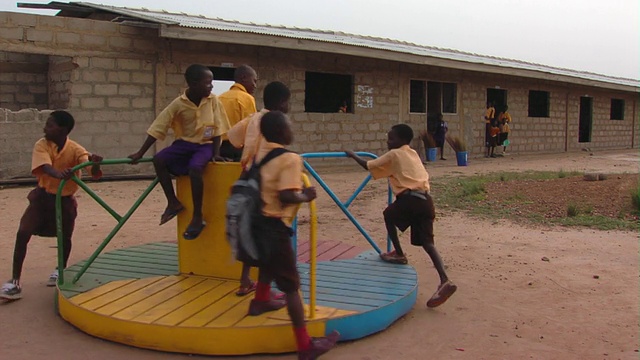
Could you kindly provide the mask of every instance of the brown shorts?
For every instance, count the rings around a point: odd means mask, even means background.
[[[417,246],[423,246],[423,244],[434,243],[433,224],[435,217],[435,210],[433,200],[429,194],[425,194],[425,199],[406,194],[399,194],[394,202],[385,209],[383,213],[385,219],[390,219],[397,228],[404,232],[407,228],[411,227],[411,244]]]
[[[291,243],[291,230],[280,218],[265,218],[262,233],[263,239],[271,245],[270,250],[270,255],[267,261],[259,265],[260,271],[272,277],[279,289],[285,293],[289,293],[298,291],[300,284],[299,274],[297,270],[295,255]]]
[[[31,222],[37,222],[36,229],[34,235],[46,237],[56,237],[56,218],[55,203],[56,195],[47,193],[43,188],[37,187],[29,193],[27,197],[29,204],[23,215]],[[63,234],[65,238],[71,238],[74,228],[77,215],[77,203],[74,195],[62,196],[62,222]]]

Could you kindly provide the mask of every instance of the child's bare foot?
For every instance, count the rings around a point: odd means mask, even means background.
[[[448,300],[448,298],[452,296],[457,290],[457,286],[450,281],[447,281],[439,286],[437,290],[431,298],[427,303],[427,307],[433,308],[438,306],[442,304]]]

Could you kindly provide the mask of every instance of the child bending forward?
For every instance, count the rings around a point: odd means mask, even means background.
[[[411,245],[423,247],[431,259],[440,277],[440,284],[437,290],[427,303],[427,307],[435,307],[441,305],[457,290],[457,286],[449,280],[445,271],[443,262],[434,245],[433,224],[435,217],[435,211],[433,201],[429,193],[429,177],[418,155],[409,145],[413,138],[413,131],[407,124],[399,124],[393,126],[388,133],[387,143],[389,151],[377,159],[366,161],[350,150],[346,154],[371,173],[375,180],[388,176],[392,190],[396,197],[395,202],[388,206],[383,213],[386,228],[395,250],[391,252],[379,255],[383,261],[399,264],[407,264],[407,259],[400,244],[396,228],[404,231],[411,226]]]

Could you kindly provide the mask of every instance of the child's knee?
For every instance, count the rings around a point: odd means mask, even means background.
[[[166,166],[166,161],[165,159],[157,155],[153,157],[153,164],[157,166]]]

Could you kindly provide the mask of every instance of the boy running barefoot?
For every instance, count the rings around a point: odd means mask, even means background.
[[[9,300],[16,300],[22,297],[20,279],[29,241],[33,235],[48,237],[56,237],[56,220],[55,199],[61,179],[70,179],[73,174],[70,169],[89,160],[95,163],[91,169],[91,174],[94,179],[99,179],[102,175],[99,164],[102,160],[101,156],[94,154],[89,154],[82,146],[67,137],[75,125],[74,117],[66,111],[53,111],[49,117],[44,128],[44,138],[37,141],[33,149],[31,170],[38,180],[36,188],[29,193],[27,197],[29,204],[20,221],[14,249],[12,279],[3,285],[0,290],[0,299]],[[62,191],[63,264],[66,268],[72,245],[71,240],[77,214],[77,203],[74,196],[79,187],[75,182],[69,181],[65,185]],[[47,286],[55,286],[58,278],[58,268],[50,275]],[[80,176],[79,172],[75,175]]]
[[[440,277],[440,284],[436,292],[427,303],[427,307],[436,307],[442,304],[457,290],[457,286],[449,280],[445,271],[443,262],[434,245],[433,224],[435,217],[435,211],[433,201],[429,193],[429,176],[416,152],[408,146],[414,137],[412,128],[405,124],[393,125],[388,134],[387,146],[390,151],[376,159],[368,161],[361,158],[352,151],[346,151],[347,156],[352,158],[376,179],[388,177],[392,190],[396,197],[395,202],[388,206],[383,213],[386,228],[395,250],[391,252],[379,255],[383,261],[399,264],[407,264],[407,259],[401,247],[396,228],[404,231],[411,226],[411,244],[415,246],[422,246],[431,259]]]

